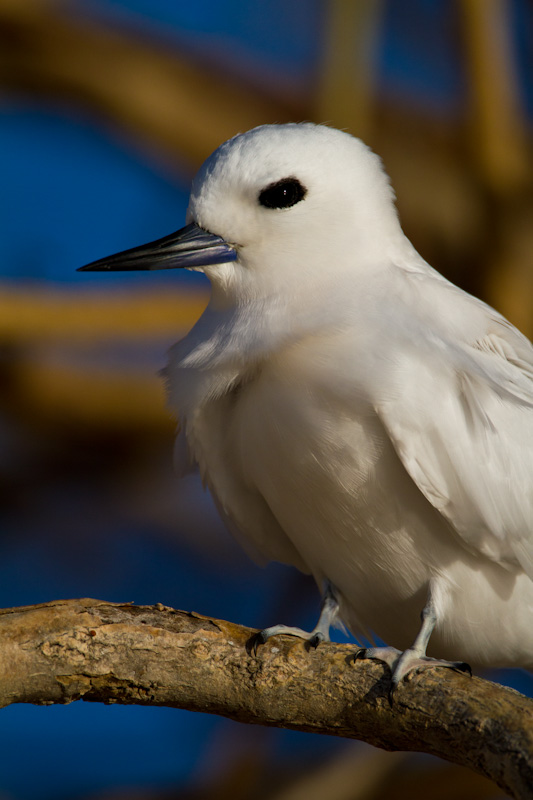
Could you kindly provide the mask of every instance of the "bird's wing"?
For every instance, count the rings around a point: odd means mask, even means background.
[[[481,336],[467,345],[457,337],[421,343],[400,356],[397,373],[401,376],[392,392],[376,404],[376,410],[387,430],[403,465],[424,495],[449,521],[468,547],[502,563],[519,564],[533,580],[533,346],[511,324],[487,306],[461,292],[463,304],[468,296],[472,315],[481,311],[488,322]]]

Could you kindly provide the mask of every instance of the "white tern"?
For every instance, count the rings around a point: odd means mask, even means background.
[[[357,138],[325,126],[299,123],[261,126],[223,143],[203,164],[193,182],[185,229],[157,241],[82,267],[91,270],[187,268],[203,270],[213,284],[209,305],[189,334],[172,348],[166,376],[170,406],[180,418],[175,458],[182,473],[196,462],[226,524],[248,551],[260,559],[282,561],[312,575],[325,594],[319,624],[311,633],[279,624],[260,633],[260,643],[279,632],[308,637],[313,646],[325,639],[338,616],[356,636],[374,633],[394,646],[367,648],[356,655],[386,660],[393,672],[392,688],[414,667],[441,665],[468,670],[462,659],[479,666],[533,666],[533,348],[529,341],[494,309],[451,284],[425,262],[402,232],[394,203],[394,195],[379,158]],[[439,660],[425,656],[431,635],[431,651]]]

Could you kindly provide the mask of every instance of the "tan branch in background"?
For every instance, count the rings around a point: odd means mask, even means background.
[[[352,662],[353,645],[327,644],[309,652],[302,641],[280,636],[261,648],[256,658],[249,654],[246,645],[253,631],[238,625],[160,606],[140,607],[87,599],[61,601],[0,611],[0,706],[21,702],[41,704],[66,703],[80,699],[97,702],[167,706],[219,714],[239,721],[360,739],[387,750],[415,750],[430,753],[471,768],[491,778],[515,798],[529,798],[533,779],[533,701],[511,690],[483,680],[436,669],[416,675],[400,686],[392,710],[387,702],[388,672],[382,664],[366,661]]]
[[[377,103],[376,80],[378,57],[378,46],[381,32],[384,7],[382,0],[360,0],[356,4],[349,0],[330,0],[324,7],[325,21],[320,66],[317,83],[313,118],[319,121],[326,121],[335,127],[346,129],[357,136],[370,141],[375,129],[374,111]]]
[[[79,107],[85,107],[116,124],[180,159],[189,159],[196,167],[223,141],[239,132],[266,122],[282,122],[299,115],[281,100],[268,97],[265,93],[238,83],[220,72],[202,65],[180,53],[178,47],[138,29],[125,30],[76,15],[76,5],[45,0],[20,3],[0,0],[0,85],[4,89],[54,96]]]
[[[475,162],[483,180],[497,196],[503,196],[530,181],[528,167],[530,162],[527,146],[524,115],[520,107],[518,72],[513,44],[512,6],[504,0],[465,0],[457,5],[462,21],[467,64],[467,73],[470,84],[470,124],[469,131],[471,159]]]
[[[171,430],[174,424],[165,406],[163,382],[156,372],[163,365],[167,348],[188,330],[200,316],[207,302],[207,292],[184,289],[178,292],[170,283],[165,289],[138,288],[102,291],[88,289],[84,291],[49,287],[2,286],[0,290],[0,339],[4,347],[2,408],[32,420],[64,421],[68,418],[77,424],[105,425],[117,430],[154,428]],[[131,341],[130,353],[140,353],[147,344],[162,354],[159,365],[137,358],[120,357],[120,345]],[[10,349],[13,355],[11,364],[6,357]],[[110,357],[114,347],[118,351],[114,359]]]

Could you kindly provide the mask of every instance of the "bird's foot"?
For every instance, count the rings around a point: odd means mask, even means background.
[[[249,641],[248,646],[250,652],[255,656],[260,645],[264,644],[273,636],[282,634],[294,636],[305,640],[309,647],[316,648],[321,642],[330,642],[329,629],[335,623],[339,610],[339,606],[334,589],[331,584],[327,581],[325,592],[323,597],[320,616],[316,626],[312,631],[308,632],[302,629],[281,624],[275,625],[264,629],[255,634]]]
[[[459,672],[465,672],[472,676],[472,670],[466,662],[442,660],[429,657],[416,647],[409,648],[402,652],[392,647],[378,647],[374,648],[360,648],[354,655],[354,660],[367,658],[379,660],[387,664],[391,671],[392,675],[388,698],[392,707],[395,692],[402,679],[411,672],[433,667],[443,667],[452,669]]]
[[[323,641],[329,641],[329,633],[316,628],[309,632],[302,629],[281,624],[279,624],[264,629],[255,634],[250,641],[249,646],[252,653],[256,655],[259,646],[266,643],[271,637],[282,634],[287,635],[294,636],[305,640],[309,646],[315,648]]]

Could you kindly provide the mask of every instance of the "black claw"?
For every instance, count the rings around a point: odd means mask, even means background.
[[[454,665],[454,666],[456,670],[464,673],[468,673],[470,677],[473,677],[473,673],[471,668],[469,664],[465,662],[459,662]]]
[[[324,641],[324,636],[322,633],[318,632],[312,635],[308,640],[308,646],[315,649],[319,646],[318,645]]]
[[[366,658],[366,654],[367,648],[358,648],[353,655],[354,664],[357,660],[361,659],[365,659]]]
[[[252,636],[248,641],[247,646],[248,652],[254,656],[257,656],[258,647],[266,643],[267,639],[264,634],[263,629]]]
[[[397,682],[393,681],[391,681],[391,683],[388,694],[388,700],[390,708],[393,708],[394,702],[394,697],[397,686]]]

